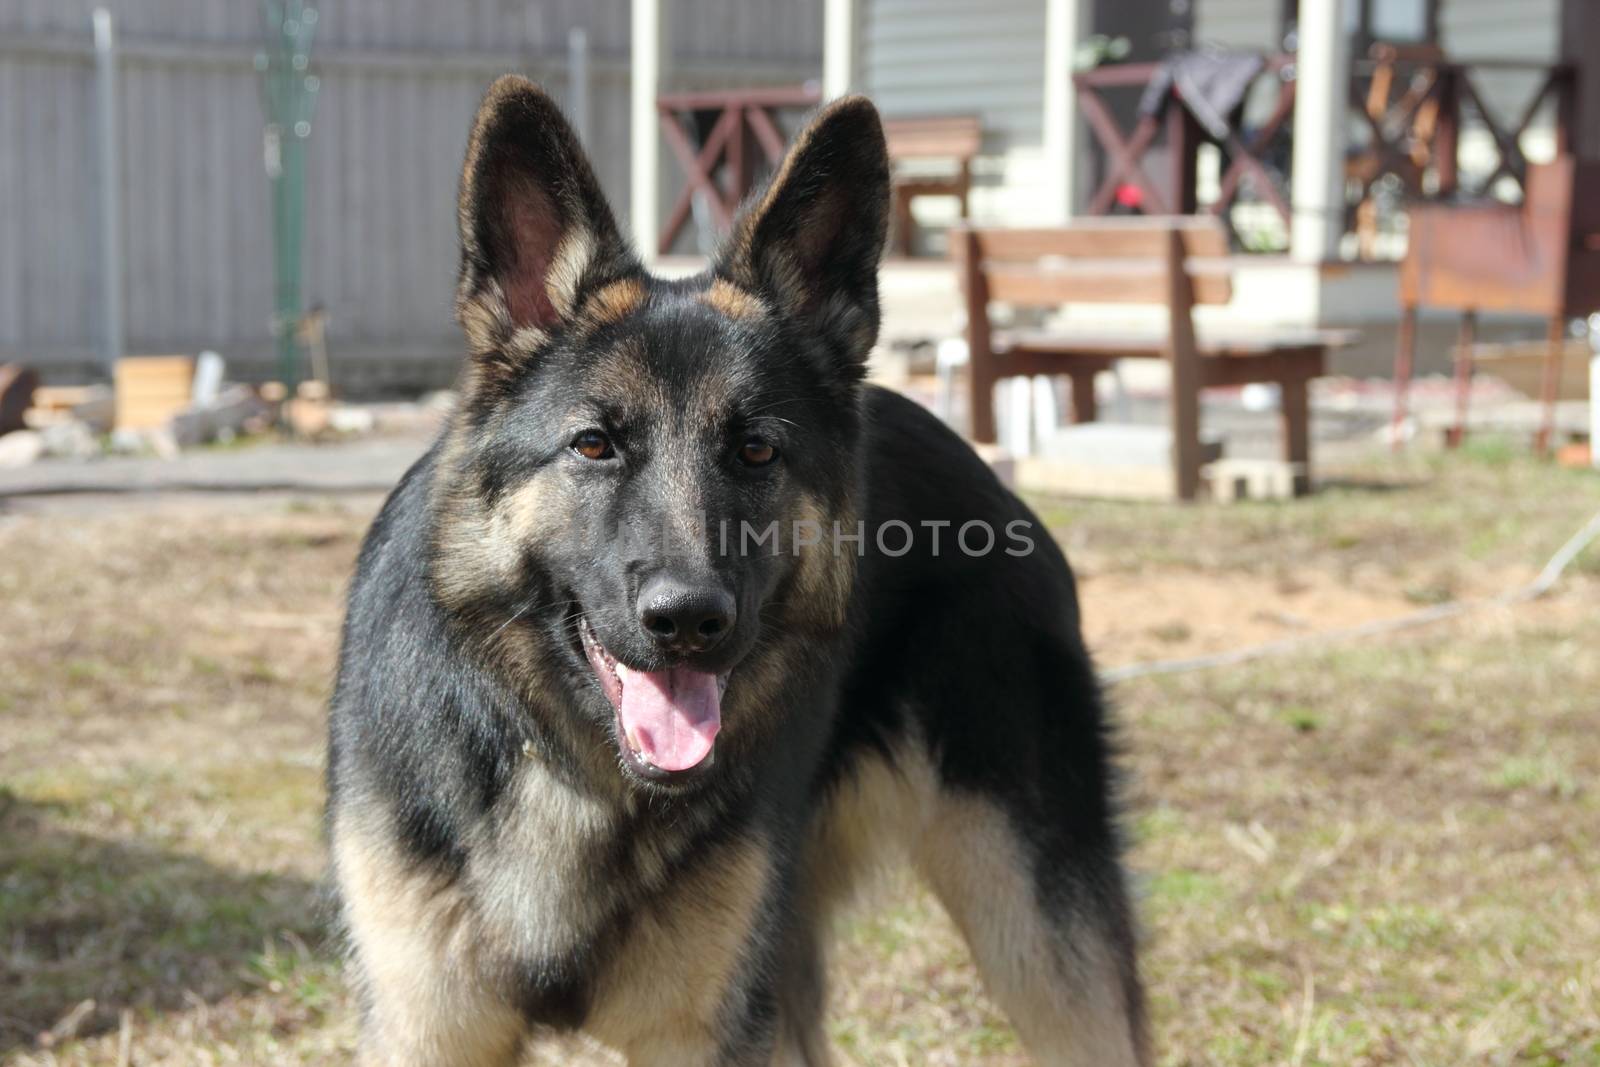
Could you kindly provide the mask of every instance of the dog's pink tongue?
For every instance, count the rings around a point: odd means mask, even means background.
[[[620,663],[615,667],[622,683],[622,697],[619,708],[622,725],[637,752],[652,765],[665,771],[682,771],[700,764],[711,751],[720,726],[720,689],[716,674],[680,669],[650,672],[632,670]]]

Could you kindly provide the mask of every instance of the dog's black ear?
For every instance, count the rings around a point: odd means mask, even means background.
[[[889,165],[883,132],[876,109],[865,97],[844,97],[822,109],[798,137],[765,192],[745,207],[716,266],[716,274],[775,303],[783,312],[801,319],[844,358],[854,364],[862,364],[876,340],[879,324],[877,271],[886,238],[890,196]]]
[[[462,251],[456,310],[474,353],[491,358],[510,358],[505,350],[522,331],[538,331],[527,339],[535,342],[574,313],[581,293],[610,279],[639,271],[577,138],[555,103],[533,83],[516,76],[503,76],[491,86],[477,114],[463,167],[457,211]]]

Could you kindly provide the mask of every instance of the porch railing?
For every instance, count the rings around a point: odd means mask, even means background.
[[[1079,109],[1107,158],[1106,173],[1086,208],[1089,215],[1105,215],[1119,205],[1130,206],[1118,195],[1130,185],[1138,190],[1137,209],[1150,214],[1193,214],[1198,212],[1196,170],[1198,148],[1207,138],[1177,89],[1161,116],[1141,115],[1130,131],[1120,124],[1108,97],[1112,91],[1136,88],[1142,93],[1163,69],[1158,62],[1107,65],[1073,75]],[[1270,79],[1276,86],[1272,110],[1260,126],[1248,131],[1236,120],[1220,143],[1230,157],[1215,201],[1204,210],[1224,217],[1239,195],[1245,178],[1250,177],[1257,193],[1275,208],[1287,227],[1292,211],[1264,160],[1265,153],[1285,128],[1294,111],[1295,82],[1292,76],[1292,56],[1278,55],[1267,58],[1256,80]],[[1145,169],[1145,159],[1165,129],[1167,179],[1160,189]]]
[[[668,213],[658,238],[658,253],[667,254],[692,213],[695,195],[701,193],[719,231],[729,230],[735,210],[751,189],[756,175],[747,155],[747,141],[753,139],[769,167],[775,167],[785,152],[786,140],[774,116],[781,109],[809,109],[821,102],[821,88],[811,83],[793,86],[754,87],[661,94],[656,103],[665,139],[685,175],[685,185]],[[699,147],[692,142],[684,124],[696,125],[701,115],[710,118],[711,124]]]
[[[1487,60],[1469,62],[1402,60],[1366,60],[1355,63],[1351,86],[1351,108],[1371,133],[1367,148],[1376,178],[1393,173],[1423,194],[1420,171],[1432,170],[1436,181],[1427,193],[1442,199],[1460,194],[1460,145],[1467,109],[1475,112],[1492,141],[1496,155],[1494,166],[1470,193],[1485,196],[1502,177],[1509,177],[1521,188],[1525,180],[1528,161],[1520,144],[1547,101],[1555,101],[1555,155],[1565,155],[1570,150],[1578,74],[1574,65]],[[1490,106],[1480,84],[1484,74],[1526,74],[1534,76],[1536,89],[1509,123]],[[1388,108],[1378,109],[1363,91],[1380,72],[1414,88],[1396,96]],[[1437,117],[1419,131],[1418,118],[1431,112]]]
[[[1362,210],[1372,211],[1375,188],[1398,185],[1403,201],[1491,195],[1502,178],[1522,186],[1528,163],[1522,142],[1546,106],[1554,103],[1554,151],[1558,156],[1571,150],[1578,74],[1572,65],[1498,61],[1461,61],[1440,59],[1363,59],[1352,65],[1349,98],[1353,126],[1367,135],[1352,147],[1346,161],[1348,228],[1360,227]],[[1198,123],[1176,89],[1162,116],[1141,115],[1130,127],[1118,119],[1114,95],[1141,93],[1162,70],[1159,63],[1112,64],[1075,74],[1074,82],[1081,113],[1105,156],[1105,170],[1085,209],[1092,216],[1132,209],[1151,214],[1214,214],[1227,220],[1247,187],[1288,229],[1295,210],[1287,195],[1295,90],[1293,54],[1268,56],[1251,92],[1262,92],[1261,82],[1271,79],[1270,106],[1257,125],[1245,125],[1243,107],[1232,116],[1226,136],[1214,139]],[[1486,75],[1531,75],[1535,90],[1506,118],[1490,104],[1482,83]],[[1197,163],[1200,146],[1208,141],[1221,147],[1224,162],[1214,200],[1198,203]],[[1472,128],[1482,129],[1493,158],[1466,187],[1462,162],[1463,133]],[[1375,107],[1371,83],[1380,74],[1404,90]],[[1158,144],[1165,152],[1163,181],[1155,181],[1150,162]]]

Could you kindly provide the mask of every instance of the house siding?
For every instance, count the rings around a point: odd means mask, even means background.
[[[1252,51],[1276,51],[1279,47],[1279,0],[1198,0],[1196,7],[1194,39],[1202,46],[1214,46],[1229,50]]]
[[[974,166],[973,214],[980,222],[999,223],[1023,221],[1044,190],[1045,174],[1042,151],[1045,5],[1042,0],[997,0],[979,5],[966,0],[861,0],[861,83],[885,115],[974,114],[984,123],[984,153]],[[919,216],[944,222],[953,206],[927,199],[916,205]]]
[[[1466,60],[1479,59],[1553,61],[1558,53],[1561,0],[1443,0],[1439,18],[1440,42],[1448,53]]]
[[[1552,60],[1558,51],[1560,0],[1443,0],[1439,18],[1441,43],[1448,52],[1466,59],[1478,58]],[[1197,0],[1195,20],[1197,42],[1235,49],[1268,50],[1278,48],[1278,0]]]

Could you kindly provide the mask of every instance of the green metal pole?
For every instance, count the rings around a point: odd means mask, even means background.
[[[266,118],[264,134],[264,161],[271,189],[275,292],[273,330],[277,348],[280,380],[292,391],[298,385],[301,359],[295,330],[302,313],[302,251],[305,193],[305,143],[309,137],[320,80],[310,72],[310,54],[318,15],[316,9],[298,0],[261,0],[266,47],[257,54],[255,64],[261,76],[262,103]]]

